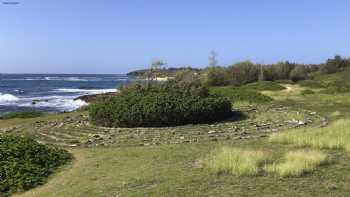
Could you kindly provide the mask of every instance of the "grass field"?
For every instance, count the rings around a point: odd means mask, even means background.
[[[303,129],[291,130],[286,132],[273,134],[270,137],[270,141],[274,143],[289,144],[300,147],[311,147],[317,149],[337,149],[350,150],[350,120],[339,120],[326,127],[320,128],[307,128]]]
[[[284,157],[282,162],[274,162],[276,163],[266,165],[264,169],[269,173],[276,174],[277,176],[286,177],[299,177],[316,170],[317,168],[323,164],[327,163],[327,155],[319,151],[313,150],[298,150],[296,151],[291,151],[286,153]]]
[[[285,89],[260,91],[274,100],[269,102],[259,103],[244,100],[234,104],[236,110],[243,114],[241,118],[212,124],[190,125],[176,127],[156,128],[112,129],[96,127],[89,124],[85,112],[78,112],[63,114],[55,114],[29,119],[16,119],[0,120],[0,133],[31,136],[43,143],[64,147],[74,155],[75,159],[71,164],[65,166],[52,176],[46,184],[16,196],[33,197],[60,196],[58,197],[121,196],[258,196],[290,197],[307,196],[324,197],[333,196],[338,197],[350,195],[350,159],[348,144],[348,128],[350,116],[350,93],[328,94],[318,93],[321,89],[292,84],[286,84]],[[314,90],[315,94],[309,95],[301,94],[304,89]],[[319,78],[329,80],[334,79],[330,76]]]
[[[286,152],[290,150],[288,147],[278,146],[262,141],[250,140],[238,143],[219,143],[213,142],[201,144],[167,145],[153,147],[103,148],[75,149],[71,150],[77,160],[71,165],[67,166],[51,178],[47,184],[19,196],[63,196],[80,196],[84,197],[95,196],[294,196],[346,196],[350,191],[349,185],[350,175],[347,165],[350,164],[350,159],[342,152],[328,152],[336,163],[325,166],[302,178],[281,178],[271,175],[251,177],[238,177],[227,174],[218,175],[205,170],[202,166],[202,162],[211,150],[224,146],[259,149],[269,152],[276,152],[276,157],[280,157]]]

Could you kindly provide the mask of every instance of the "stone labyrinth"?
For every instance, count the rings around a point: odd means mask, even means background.
[[[69,115],[57,120],[47,120],[37,121],[28,125],[10,127],[1,129],[0,133],[11,134],[30,135],[42,143],[68,147],[120,146],[151,146],[165,144],[194,143],[204,141],[238,140],[256,138],[267,137],[269,133],[280,132],[287,129],[310,126],[323,126],[327,125],[327,120],[314,112],[306,110],[297,110],[282,106],[254,107],[250,106],[239,110],[244,116],[239,120],[229,120],[222,122],[211,124],[188,125],[184,126],[153,128],[107,128],[94,126],[89,123],[89,119],[87,115]]]

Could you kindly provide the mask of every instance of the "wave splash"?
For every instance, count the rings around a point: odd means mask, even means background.
[[[11,94],[4,94],[0,93],[0,104],[5,104],[14,102],[19,101],[19,98]]]
[[[31,99],[26,99],[26,101],[22,103],[18,104],[18,106],[23,107],[45,108],[54,108],[58,110],[59,111],[72,111],[81,107],[88,105],[89,104],[81,100],[76,100],[72,97],[55,96],[50,98],[46,97],[41,98],[35,101],[35,103],[32,102]]]
[[[12,78],[4,79],[2,80],[17,81],[61,81],[80,82],[90,82],[109,81],[125,81],[129,80],[128,77],[124,76],[106,77],[72,77],[54,76],[46,76],[42,77],[32,77],[16,78]]]
[[[96,94],[100,94],[112,92],[117,92],[117,89],[82,89],[66,88],[61,88],[59,89],[55,89],[54,92],[58,92],[73,93],[81,93]]]

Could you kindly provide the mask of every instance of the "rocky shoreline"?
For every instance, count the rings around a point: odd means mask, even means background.
[[[116,92],[111,92],[109,93],[98,94],[92,95],[86,95],[80,96],[74,99],[75,100],[81,100],[87,103],[91,103],[95,102],[99,100],[105,100],[117,95],[119,94]]]

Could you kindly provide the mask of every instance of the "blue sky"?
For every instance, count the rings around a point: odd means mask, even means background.
[[[200,67],[206,66],[209,52],[214,49],[219,54],[218,58],[221,65],[227,65],[235,62],[249,59],[259,63],[269,63],[284,60],[308,63],[318,63],[335,54],[350,56],[350,14],[349,10],[350,0],[304,0],[178,0],[174,1],[156,0],[15,0],[21,3],[17,5],[8,5],[0,4],[0,72],[15,73],[125,73],[131,70],[147,67],[153,59],[161,59],[167,62],[169,66],[179,66],[190,65]]]

